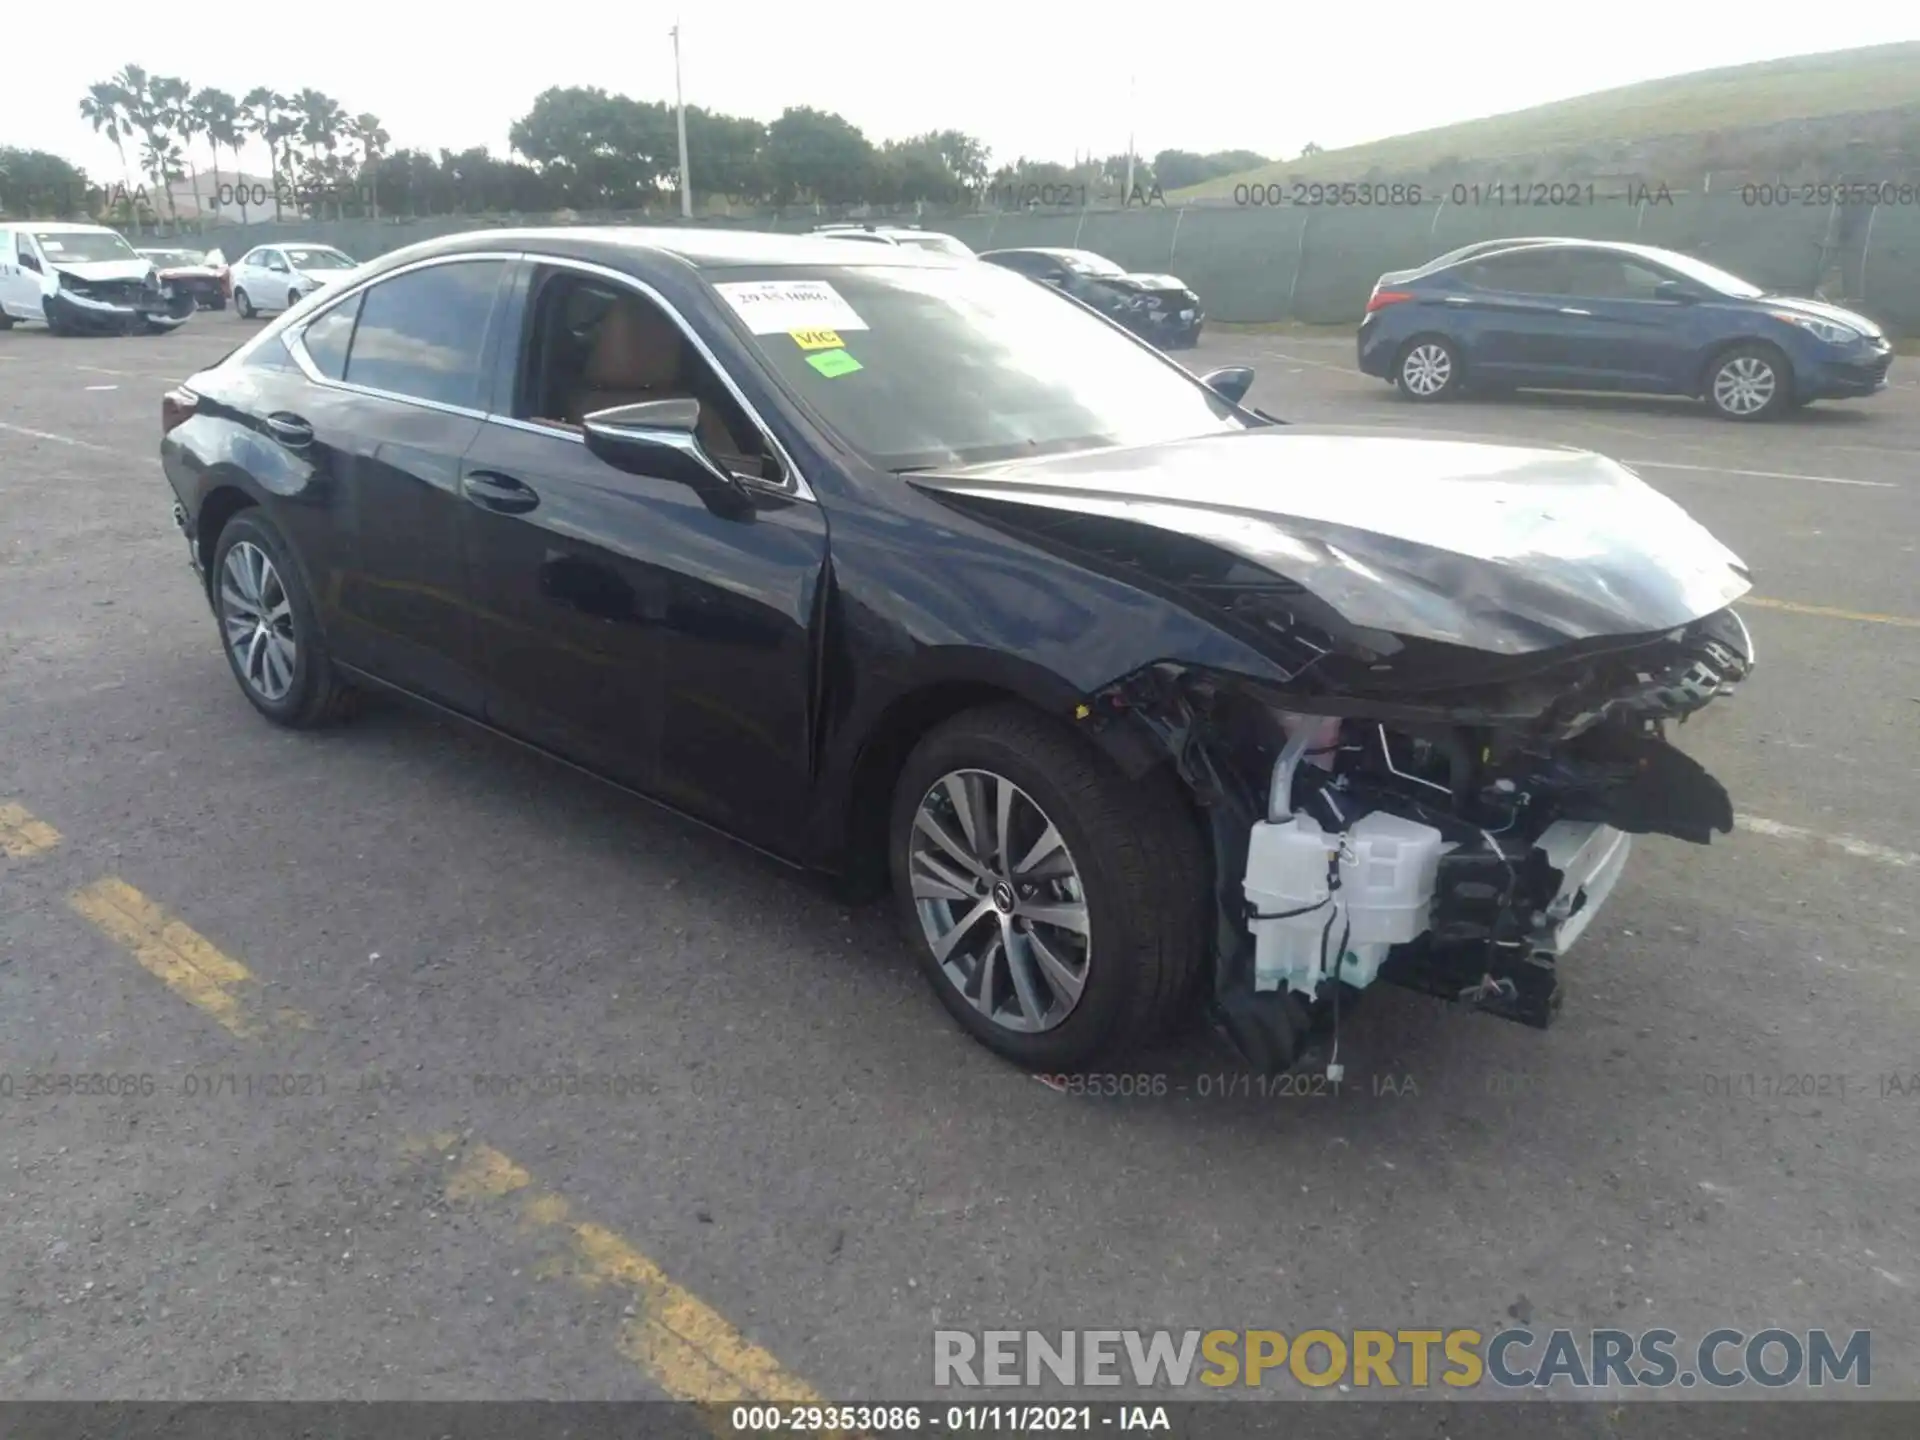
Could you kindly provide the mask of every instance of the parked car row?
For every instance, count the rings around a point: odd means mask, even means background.
[[[1376,281],[1357,334],[1357,360],[1361,372],[1387,381],[1409,400],[1434,403],[1466,390],[1486,392],[1531,388],[1659,394],[1700,398],[1717,414],[1741,422],[1767,419],[1818,400],[1869,397],[1886,388],[1894,350],[1882,328],[1869,318],[1831,303],[1775,293],[1688,255],[1638,244],[1521,236],[1462,247],[1415,269],[1389,272]]]
[[[221,251],[176,247],[136,249],[118,230],[102,225],[32,221],[0,222],[0,331],[22,322],[43,322],[52,334],[164,333],[178,328],[198,309],[223,310],[231,303],[243,318],[289,309],[303,297],[354,274],[360,262],[327,245],[278,243],[253,248],[230,267]]]

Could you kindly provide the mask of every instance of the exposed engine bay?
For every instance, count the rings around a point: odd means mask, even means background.
[[[1558,960],[1579,938],[1614,888],[1636,835],[1659,834],[1703,844],[1734,824],[1728,792],[1668,739],[1668,733],[1747,676],[1755,655],[1746,627],[1730,608],[1666,634],[1547,653],[1508,678],[1410,691],[1400,675],[1392,697],[1369,703],[1358,675],[1337,653],[1324,657],[1329,674],[1348,668],[1347,681],[1308,701],[1238,677],[1162,664],[1129,677],[1101,698],[1107,722],[1145,726],[1175,758],[1211,828],[1216,867],[1215,1020],[1252,1064],[1277,1073],[1312,1059],[1315,1039],[1337,1038],[1340,1006],[1381,979],[1544,1029],[1559,1008]]]

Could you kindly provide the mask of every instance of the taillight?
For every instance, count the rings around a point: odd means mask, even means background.
[[[1388,305],[1415,299],[1415,295],[1410,292],[1376,290],[1367,303],[1366,313],[1372,313]]]
[[[184,386],[179,386],[165,393],[162,398],[161,415],[163,436],[193,416],[196,411],[199,397],[192,391]]]

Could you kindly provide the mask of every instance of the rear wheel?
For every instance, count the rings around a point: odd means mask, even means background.
[[[246,291],[242,289],[235,289],[234,296],[235,308],[240,318],[247,319],[253,319],[257,313]]]
[[[327,653],[314,608],[275,526],[257,511],[243,511],[222,529],[213,563],[211,581],[224,653],[245,696],[266,718],[289,728],[317,728],[347,718],[358,695],[337,677]]]
[[[1709,368],[1705,396],[1711,408],[1723,418],[1742,421],[1755,421],[1770,418],[1795,408],[1791,370],[1784,356],[1771,346],[1757,343],[1737,346],[1716,357]]]
[[[923,969],[949,1013],[980,1042],[1011,1061],[1042,1071],[1071,1070],[1122,1056],[1172,1025],[1190,1003],[1206,952],[1207,871],[1198,830],[1167,773],[1131,782],[1082,738],[1029,708],[1013,703],[964,713],[928,735],[911,755],[895,789],[890,848],[895,894]]]
[[[1396,366],[1395,386],[1402,395],[1415,401],[1428,402],[1449,398],[1459,390],[1461,366],[1457,352],[1450,341],[1438,336],[1418,336],[1404,348]]]

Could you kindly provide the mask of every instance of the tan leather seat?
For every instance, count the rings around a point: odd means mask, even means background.
[[[576,424],[596,410],[660,399],[697,398],[684,379],[687,344],[679,329],[656,309],[628,296],[618,298],[600,323],[582,375],[582,385],[570,404],[567,419]],[[715,406],[703,400],[698,434],[711,453],[731,464],[758,474],[758,464],[748,458]]]

